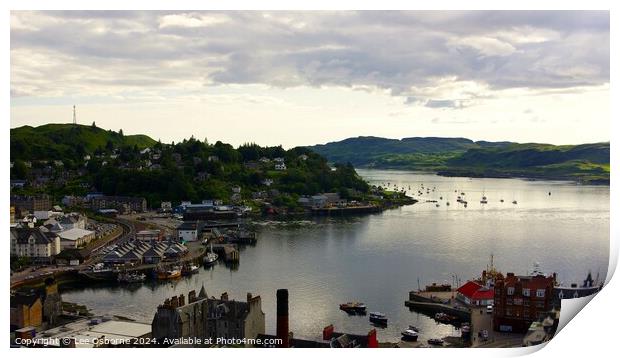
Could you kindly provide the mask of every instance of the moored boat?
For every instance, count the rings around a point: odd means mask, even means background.
[[[409,328],[401,332],[402,338],[404,340],[413,341],[417,341],[418,337],[418,332],[412,329],[411,330],[411,325]]]
[[[376,324],[383,325],[387,326],[388,320],[385,314],[378,312],[370,312],[369,315],[369,321],[374,323]]]
[[[203,258],[203,263],[206,265],[210,265],[216,262],[218,258],[218,256],[217,254],[213,252],[212,243],[210,249],[210,250]]]
[[[192,274],[196,273],[199,271],[199,267],[193,264],[186,264],[188,265],[184,265],[181,271],[182,275],[184,276],[188,276]]]
[[[173,279],[181,277],[182,274],[180,269],[176,268],[166,269],[162,269],[157,271],[157,278],[161,280]]]
[[[117,279],[119,283],[137,283],[144,282],[146,278],[146,275],[142,273],[134,272],[122,272],[118,274]]]
[[[367,308],[365,304],[358,302],[349,302],[344,304],[340,304],[340,309],[348,313],[353,314],[365,314]]]
[[[432,338],[427,341],[427,342],[432,345],[443,345],[444,343],[445,342],[441,339],[436,338]]]

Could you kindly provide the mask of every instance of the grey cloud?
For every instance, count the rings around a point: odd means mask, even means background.
[[[462,102],[453,99],[425,97],[410,91],[412,87],[432,86],[439,78],[452,77],[459,81],[475,81],[494,89],[522,87],[548,89],[563,89],[609,83],[609,13],[605,11],[434,11],[286,12],[224,12],[230,21],[202,27],[159,27],[162,16],[169,14],[184,15],[184,11],[75,11],[23,12],[15,11],[11,13],[39,30],[11,28],[11,51],[26,50],[41,54],[66,58],[66,68],[54,67],[53,72],[22,61],[13,61],[11,90],[20,94],[32,86],[32,77],[22,76],[25,71],[40,74],[39,82],[50,80],[57,86],[77,80],[71,71],[73,63],[91,69],[93,74],[105,77],[91,83],[109,86],[173,86],[184,81],[198,79],[207,84],[244,84],[257,83],[282,87],[306,85],[311,86],[369,86],[389,90],[392,95],[405,97],[406,104],[423,104],[433,108],[462,106]],[[523,27],[533,31],[553,31],[559,35],[546,41],[527,43],[512,41],[505,33],[519,34]],[[503,42],[515,51],[499,56],[481,49],[485,42],[474,46],[474,37]],[[183,68],[172,68],[171,63],[183,61]],[[204,15],[219,12],[199,12]]]

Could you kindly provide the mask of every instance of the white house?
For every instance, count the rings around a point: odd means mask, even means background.
[[[11,244],[11,255],[22,257],[28,257],[36,260],[37,261],[51,261],[52,257],[61,252],[60,238],[56,234],[48,232],[44,232],[37,228],[10,228]]]
[[[196,241],[199,239],[198,234],[198,224],[195,222],[185,222],[176,228],[177,236],[179,240],[187,242]]]
[[[274,170],[283,171],[287,169],[286,164],[282,163],[276,163],[274,167],[276,169]]]

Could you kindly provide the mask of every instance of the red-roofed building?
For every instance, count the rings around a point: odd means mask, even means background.
[[[478,283],[474,281],[469,281],[457,289],[457,294],[456,298],[461,301],[468,305],[481,306],[492,305],[494,301],[494,292],[493,290]]]

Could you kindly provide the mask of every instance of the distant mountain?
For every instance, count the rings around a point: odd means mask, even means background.
[[[48,124],[36,127],[26,126],[10,129],[10,154],[11,160],[65,160],[69,159],[80,160],[87,154],[93,154],[98,150],[103,151],[110,147],[117,148],[128,146],[132,147],[136,146],[140,149],[153,146],[157,142],[146,135],[125,135],[121,133],[103,129],[93,126],[66,124]]]
[[[315,146],[307,147],[331,160],[329,161],[344,163],[349,162],[358,167],[435,171],[442,175],[494,177],[519,177],[565,179],[597,183],[609,183],[609,164],[610,150],[609,143],[602,143],[556,146],[547,144],[479,141],[475,142],[465,138],[450,138],[424,137],[404,138],[400,140],[375,137],[357,137]]]

